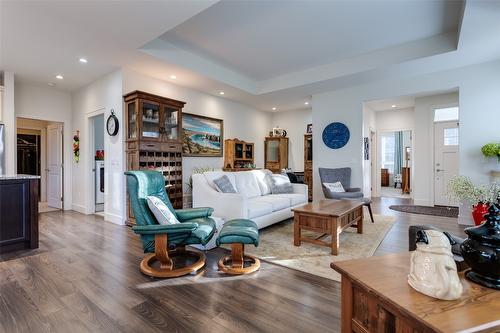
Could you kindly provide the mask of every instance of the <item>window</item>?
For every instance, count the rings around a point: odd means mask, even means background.
[[[459,118],[459,108],[457,107],[449,107],[445,108],[441,108],[435,109],[435,113],[434,120],[436,122],[449,121],[454,120],[458,120]]]
[[[458,128],[445,128],[444,131],[444,146],[455,146],[459,144],[459,133]]]
[[[394,133],[388,133],[382,135],[381,139],[382,159],[381,163],[383,168],[388,169],[389,173],[394,173],[394,164],[395,142],[395,138]]]

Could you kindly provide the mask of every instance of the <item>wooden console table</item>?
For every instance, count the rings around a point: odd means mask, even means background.
[[[407,282],[407,277],[410,267],[410,252],[332,263],[331,267],[342,274],[342,307],[341,320],[342,332],[410,332],[414,333],[427,332],[500,332],[500,291],[483,287],[468,280],[460,273],[461,282],[464,288],[463,296],[455,301],[448,301],[438,300],[419,293],[410,287]]]

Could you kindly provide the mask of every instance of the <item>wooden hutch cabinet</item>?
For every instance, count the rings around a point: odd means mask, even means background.
[[[265,168],[270,170],[275,173],[279,173],[283,169],[288,168],[288,138],[284,137],[266,137],[265,142]]]
[[[224,155],[224,171],[238,171],[249,170],[253,169],[244,166],[249,164],[254,165],[254,144],[243,141],[236,139],[226,139],[224,145],[225,152]]]
[[[312,134],[305,134],[304,137],[304,182],[308,187],[308,200],[312,202],[313,186],[313,179],[312,175],[313,167],[313,157]]]
[[[178,209],[182,208],[183,199],[182,180],[182,112],[185,102],[175,100],[139,91],[134,91],[124,96],[125,108],[125,127],[126,137],[125,141],[126,147],[127,170],[153,170],[161,172],[165,179],[165,186],[170,200],[174,208]],[[127,223],[135,225],[135,219],[127,198]]]

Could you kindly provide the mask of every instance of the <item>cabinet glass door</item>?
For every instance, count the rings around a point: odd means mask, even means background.
[[[267,154],[267,160],[272,162],[276,162],[279,161],[279,141],[275,140],[270,140],[268,141],[267,142],[267,148],[266,146]]]
[[[243,144],[239,143],[236,143],[235,146],[235,157],[238,159],[242,159],[243,157]]]
[[[164,131],[164,140],[175,140],[175,141],[179,140],[179,134],[180,130],[179,125],[179,110],[168,106],[164,106],[164,119],[163,123]]]
[[[137,115],[135,111],[135,102],[130,102],[132,103],[128,103],[127,108],[128,133],[127,136],[128,139],[136,139],[137,137]]]
[[[312,161],[312,138],[310,137],[308,138],[306,138],[306,161]]]
[[[141,134],[143,138],[154,138],[158,139],[160,136],[160,105],[153,103],[144,101],[142,104],[142,129]]]

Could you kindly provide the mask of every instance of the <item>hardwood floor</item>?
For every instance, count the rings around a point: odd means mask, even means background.
[[[152,279],[141,274],[138,267],[143,254],[139,239],[129,228],[104,222],[101,217],[84,215],[70,211],[59,211],[40,214],[40,248],[35,251],[0,254],[0,332],[219,332],[339,332],[340,287],[337,282],[305,273],[263,262],[260,271],[250,275],[237,277],[221,276],[217,271],[217,261],[225,251],[220,249],[208,251],[206,271],[197,275],[171,279]],[[407,251],[407,229],[410,224],[431,224],[456,234],[463,234],[455,219],[405,214],[387,209],[390,204],[408,201],[404,199],[378,199],[373,202],[373,213],[396,216],[397,221],[375,254]]]

